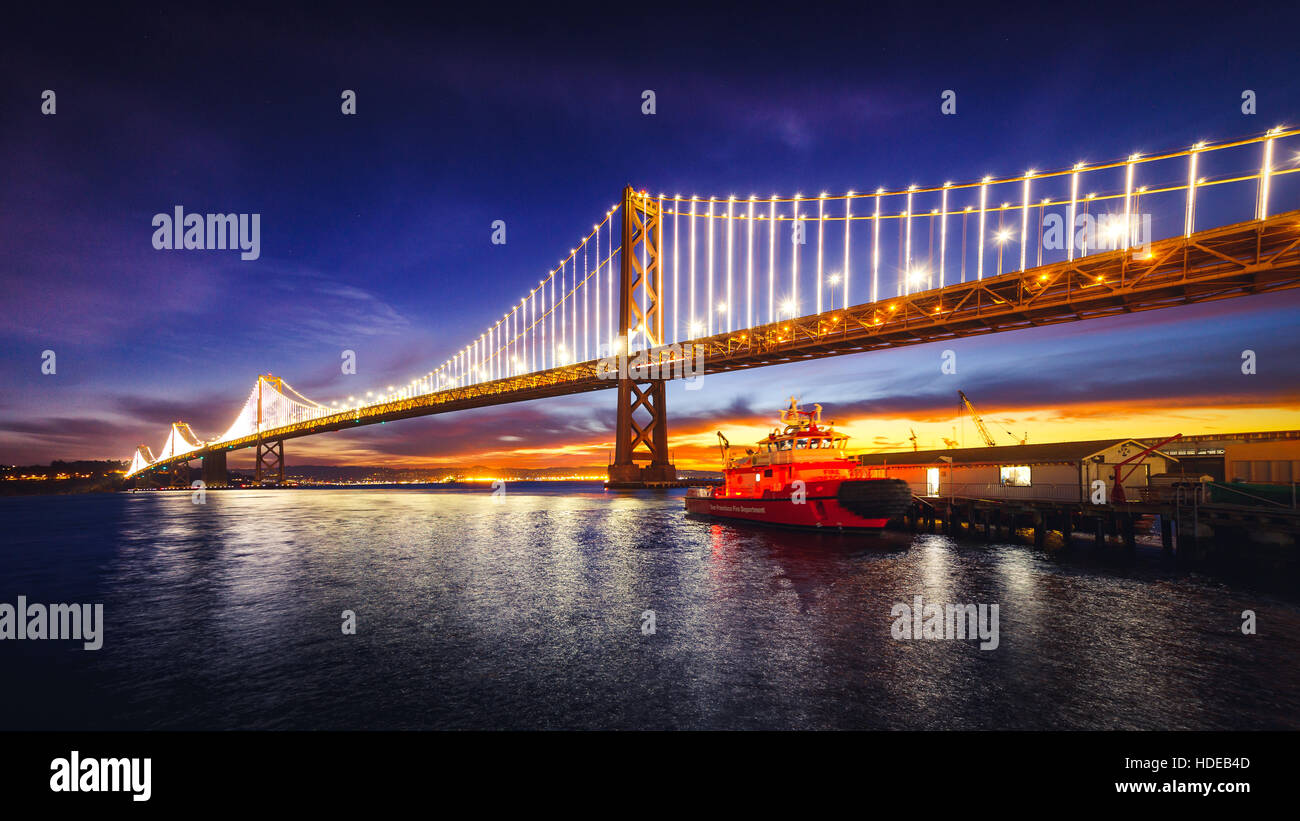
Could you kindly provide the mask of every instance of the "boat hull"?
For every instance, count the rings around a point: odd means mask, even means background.
[[[883,529],[889,520],[902,514],[912,497],[905,482],[892,479],[810,483],[803,493],[766,493],[761,496],[728,496],[696,495],[685,498],[685,511],[690,514],[777,527],[822,530],[874,532]]]

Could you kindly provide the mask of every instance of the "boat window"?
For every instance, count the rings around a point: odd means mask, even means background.
[[[791,440],[787,439],[783,439],[779,441],[779,450],[784,451],[790,450]]]
[[[802,438],[797,441],[796,448],[799,449],[806,449],[808,446],[808,440]]]

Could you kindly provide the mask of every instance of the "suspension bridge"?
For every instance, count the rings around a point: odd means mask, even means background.
[[[380,391],[325,403],[306,398],[278,376],[261,375],[225,433],[203,440],[183,421],[174,422],[157,454],[142,443],[133,456],[126,477],[183,469],[199,459],[209,485],[225,484],[227,452],[254,447],[256,481],[283,481],[285,440],[401,419],[604,389],[617,391],[615,439],[609,477],[614,486],[666,482],[677,478],[667,450],[666,380],[1246,296],[1300,287],[1300,149],[1299,130],[1279,127],[1248,138],[1105,162],[939,186],[804,196],[672,196],[625,188],[620,199],[550,271],[471,341],[429,372]]]

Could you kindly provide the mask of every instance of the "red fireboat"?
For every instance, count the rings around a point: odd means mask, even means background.
[[[908,483],[898,479],[868,478],[866,470],[844,452],[849,437],[834,430],[834,422],[821,420],[821,405],[814,405],[814,411],[803,411],[793,397],[788,408],[781,412],[782,425],[757,444],[757,449],[746,448],[744,456],[733,455],[731,446],[722,432],[718,433],[724,468],[724,485],[714,488],[692,488],[685,499],[685,510],[690,514],[783,527],[861,531],[877,531],[904,512],[913,497]]]

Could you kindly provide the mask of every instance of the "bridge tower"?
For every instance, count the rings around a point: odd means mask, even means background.
[[[284,483],[284,469],[283,440],[265,441],[260,438],[264,423],[263,414],[264,384],[271,383],[275,392],[282,392],[282,380],[270,374],[259,376],[257,387],[257,415],[256,422],[258,434],[255,450],[255,480],[259,485],[268,477],[279,484]]]
[[[669,461],[664,378],[640,378],[643,374],[633,373],[627,363],[634,346],[650,349],[664,344],[664,320],[660,297],[663,283],[661,258],[662,230],[659,203],[644,192],[636,192],[629,186],[624,189],[622,206],[620,283],[618,356],[620,361],[618,386],[615,456],[608,468],[608,482],[612,486],[676,481],[676,468]]]

